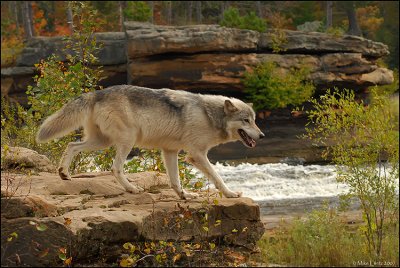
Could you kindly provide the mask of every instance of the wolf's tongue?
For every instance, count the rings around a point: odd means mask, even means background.
[[[253,147],[255,147],[256,143],[254,139],[251,138],[250,142],[250,146]]]
[[[239,132],[239,133],[243,140],[248,146],[252,148],[255,147],[256,143],[256,141],[249,136],[244,130],[240,129]]]

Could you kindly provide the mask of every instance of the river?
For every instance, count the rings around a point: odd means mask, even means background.
[[[331,165],[291,165],[284,163],[256,164],[242,163],[236,166],[222,164],[217,162],[214,167],[231,190],[242,192],[244,197],[249,197],[259,203],[262,216],[271,215],[281,215],[311,211],[312,209],[321,208],[326,200],[331,205],[339,206],[339,195],[347,192],[348,188],[345,184],[337,183],[335,166]],[[198,170],[194,169],[196,176],[203,176]],[[357,209],[359,204],[355,203],[350,208]]]

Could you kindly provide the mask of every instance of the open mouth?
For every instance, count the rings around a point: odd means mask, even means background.
[[[242,139],[243,143],[247,146],[251,148],[255,147],[256,143],[256,141],[247,134],[244,130],[240,129],[239,128],[238,132],[240,136]]]

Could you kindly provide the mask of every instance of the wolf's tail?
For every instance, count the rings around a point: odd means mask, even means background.
[[[82,126],[86,118],[90,111],[90,104],[88,100],[87,96],[83,96],[71,101],[66,104],[59,110],[55,113],[47,118],[40,127],[38,132],[36,136],[36,141],[39,143],[47,142],[53,139],[61,137]]]

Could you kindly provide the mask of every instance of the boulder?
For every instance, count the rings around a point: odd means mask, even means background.
[[[59,248],[71,245],[74,264],[93,262],[102,259],[114,262],[121,256],[122,245],[126,242],[134,242],[152,240],[175,241],[193,241],[218,239],[228,245],[241,245],[252,248],[264,232],[264,227],[260,219],[260,207],[248,197],[232,199],[222,198],[214,191],[199,191],[200,198],[188,201],[180,199],[170,187],[167,175],[156,172],[150,172],[127,174],[130,181],[144,188],[145,192],[138,194],[127,193],[109,172],[102,173],[86,173],[73,176],[71,181],[62,181],[57,174],[47,173],[40,173],[31,177],[31,184],[22,186],[10,196],[4,195],[6,175],[2,173],[2,235],[2,243],[9,244],[1,265],[14,265],[16,256],[19,258],[19,265],[57,265],[61,264],[57,257]],[[202,228],[206,213],[209,224],[208,233]],[[5,241],[14,231],[19,236],[11,242]],[[214,226],[217,220],[221,221],[220,225]]]
[[[53,172],[57,169],[46,156],[40,154],[33,150],[21,147],[8,147],[6,148],[1,148],[1,159],[2,157],[1,166],[1,170],[14,169],[33,169],[37,171]]]
[[[322,26],[323,28],[323,22],[321,21],[313,21],[309,22],[306,22],[303,24],[296,26],[297,30],[301,31],[312,32],[317,32]]]

